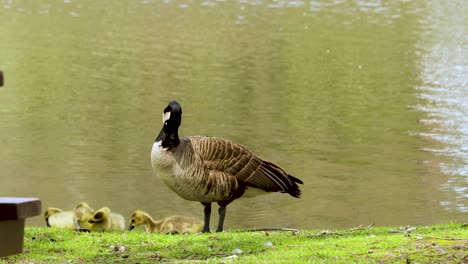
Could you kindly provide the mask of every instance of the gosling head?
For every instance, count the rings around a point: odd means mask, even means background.
[[[86,203],[83,202],[79,204],[74,208],[74,214],[76,219],[80,221],[88,221],[92,216],[94,212],[94,209],[93,209]]]
[[[96,211],[95,211],[91,218],[91,219],[88,220],[89,223],[93,223],[102,222],[105,220],[109,218],[110,213],[110,209],[108,207],[104,207],[100,209]]]
[[[142,211],[138,210],[134,211],[130,217],[130,224],[128,230],[130,231],[134,229],[135,227],[143,225],[146,223],[147,223],[148,219],[151,219],[151,217],[146,213]]]
[[[173,101],[163,110],[163,127],[161,131],[156,140],[157,141],[162,141],[161,143],[162,147],[167,148],[177,147],[180,143],[178,135],[178,129],[181,123],[182,113],[182,109],[180,105],[177,101]]]
[[[83,202],[79,203],[75,208],[75,210],[78,209],[85,208],[93,210],[87,203]]]
[[[62,212],[62,210],[57,208],[52,207],[48,207],[45,212],[44,214],[44,218],[46,222],[46,224],[49,228],[50,226],[49,221],[48,221],[50,216],[54,214]]]

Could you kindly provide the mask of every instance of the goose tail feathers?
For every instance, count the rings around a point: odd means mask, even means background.
[[[287,193],[294,197],[299,198],[301,194],[298,184],[304,184],[301,180],[285,172],[282,168],[275,164],[271,162],[267,161],[263,161],[258,169],[246,182],[247,186],[261,189],[268,192],[278,192]]]

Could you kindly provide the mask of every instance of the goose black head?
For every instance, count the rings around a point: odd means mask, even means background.
[[[156,141],[162,141],[161,143],[162,147],[166,148],[170,148],[177,147],[180,142],[178,135],[178,129],[181,123],[182,113],[182,109],[180,105],[177,101],[173,101],[163,110],[163,127],[160,133],[156,139]]]

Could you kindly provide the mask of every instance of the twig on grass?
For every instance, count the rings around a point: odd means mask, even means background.
[[[326,235],[343,235],[347,233],[349,233],[360,230],[367,230],[371,229],[374,225],[372,222],[371,224],[365,227],[362,225],[357,226],[359,227],[350,228],[350,229],[338,232],[336,232],[329,230],[323,230],[312,236],[318,237]]]
[[[247,232],[260,232],[265,231],[263,232],[280,231],[288,231],[296,233],[299,233],[300,231],[301,230],[290,228],[255,228],[251,229],[244,230]]]
[[[352,228],[348,230],[345,230],[345,232],[350,232],[360,230],[364,230],[371,229],[374,225],[374,223],[371,223],[371,224],[365,227],[362,225],[357,226],[359,227]]]
[[[446,237],[442,237],[430,236],[418,235],[418,237],[423,238],[431,239],[448,240],[453,240],[468,241],[468,238],[456,238]]]

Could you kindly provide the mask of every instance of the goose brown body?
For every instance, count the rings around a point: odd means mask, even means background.
[[[301,193],[296,183],[302,183],[300,180],[288,174],[274,163],[262,160],[244,147],[225,139],[213,137],[191,136],[192,137],[181,138],[178,146],[169,150],[165,150],[156,142],[152,152],[152,164],[155,171],[169,187],[184,199],[208,203],[215,202],[227,202],[241,197],[248,188],[256,188],[268,192],[279,192],[288,193],[295,197],[299,197]]]
[[[276,164],[262,159],[241,145],[222,138],[199,136],[194,136],[178,138],[178,128],[181,122],[182,111],[180,105],[174,100],[165,109],[163,115],[163,127],[154,144],[151,153],[152,166],[154,171],[165,183],[169,187],[181,197],[188,200],[201,202],[205,207],[205,223],[204,232],[209,232],[209,217],[211,210],[211,202],[217,202],[220,206],[218,227],[217,231],[222,231],[225,211],[225,207],[234,200],[242,196],[248,189],[258,189],[268,192],[278,192],[287,193],[294,197],[299,197],[301,192],[297,184],[302,184],[301,180],[292,176]]]

